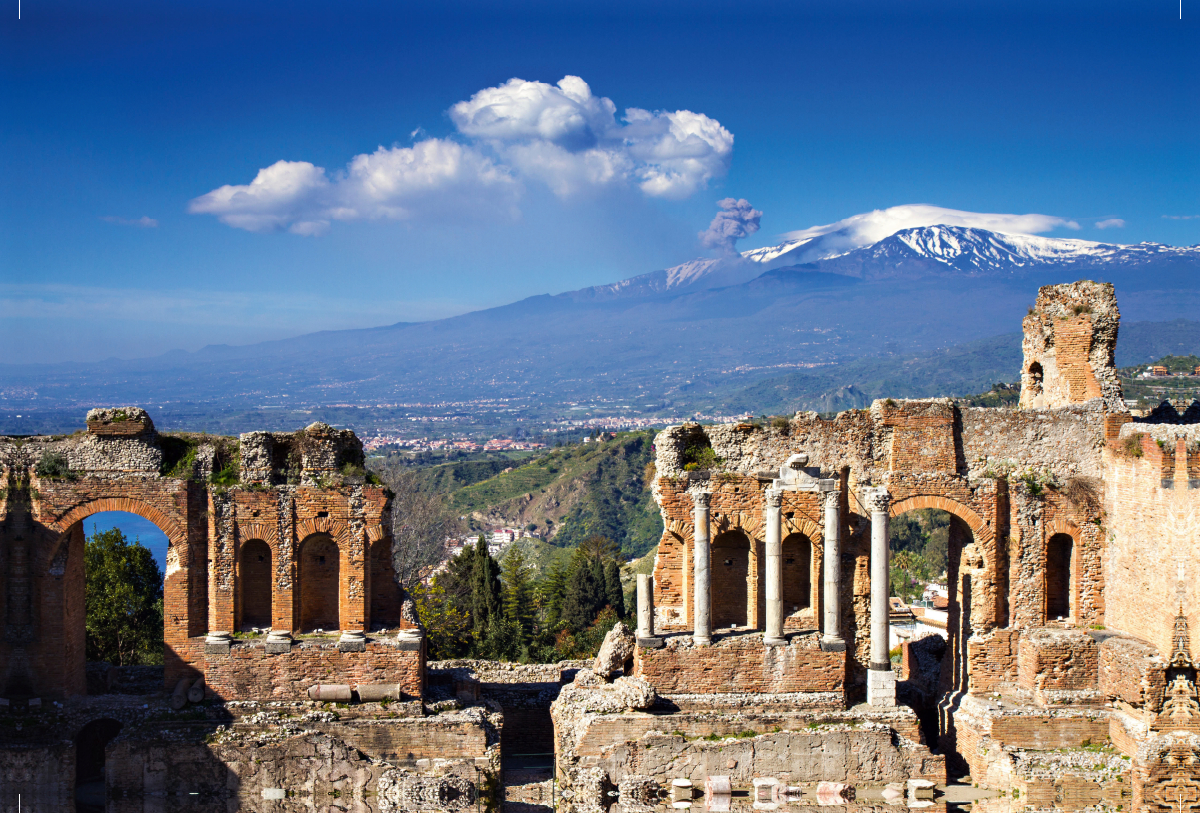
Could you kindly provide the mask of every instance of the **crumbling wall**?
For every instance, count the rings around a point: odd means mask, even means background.
[[[1115,372],[1114,356],[1120,317],[1113,285],[1085,280],[1069,284],[1041,286],[1035,304],[1023,321],[1023,355],[1021,409],[1055,408],[1103,397],[1105,406],[1110,412],[1126,412],[1119,380]]]

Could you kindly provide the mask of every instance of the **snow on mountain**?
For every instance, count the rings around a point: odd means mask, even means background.
[[[1041,236],[1037,234],[1057,227],[1079,228],[1073,221],[1049,215],[976,213],[915,203],[869,212],[831,223],[786,234],[779,244],[745,251],[737,258],[699,258],[668,269],[569,294],[574,298],[624,296],[707,289],[747,282],[774,268],[816,264],[821,271],[863,278],[939,276],[949,274],[971,276],[1020,276],[1034,270],[1083,266],[1103,268],[1136,267],[1158,260],[1200,262],[1200,247],[1177,247],[1154,243],[1124,245],[1067,238]]]

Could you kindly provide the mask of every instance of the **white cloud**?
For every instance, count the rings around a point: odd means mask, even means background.
[[[1126,225],[1124,220],[1119,218],[1108,218],[1095,223],[1095,227],[1099,229],[1116,228],[1122,228]]]
[[[409,147],[378,148],[375,153],[355,155],[346,170],[331,177],[325,169],[306,162],[280,161],[260,171],[249,185],[225,185],[191,201],[189,212],[216,215],[224,224],[254,232],[283,230],[309,236],[324,233],[333,220],[379,219],[407,220],[447,214],[448,209],[460,214],[491,210],[510,213],[519,189],[510,172],[468,146],[442,139],[427,139]]]
[[[567,75],[556,85],[513,78],[501,86],[484,89],[450,108],[450,117],[461,134],[487,144],[525,175],[545,183],[556,195],[567,196],[594,187],[633,182],[649,197],[685,198],[727,172],[734,138],[720,123],[702,114],[686,110],[654,112],[628,107],[618,122],[615,105],[610,99],[593,95],[585,80]]]
[[[451,107],[449,115],[465,142],[425,137],[422,128],[413,129],[410,138],[422,138],[411,147],[384,148],[352,158],[345,171],[333,175],[308,162],[282,160],[261,170],[249,184],[224,185],[190,201],[189,212],[214,215],[227,225],[252,231],[286,230],[311,236],[326,231],[334,220],[443,218],[450,220],[481,213],[515,215],[523,178],[540,183],[562,198],[619,185],[635,185],[648,197],[685,198],[728,171],[734,136],[711,117],[685,110],[652,112],[630,107],[619,122],[613,101],[595,95],[581,78],[568,75],[555,85],[514,78],[497,87],[486,88]]]
[[[140,228],[157,228],[159,224],[157,220],[146,216],[134,219],[130,219],[112,216],[105,216],[100,219],[113,224],[134,226]]]
[[[1200,219],[1200,215],[1163,215],[1162,218],[1164,219],[1181,220],[1185,220]]]
[[[903,229],[940,225],[980,228],[1002,233],[1035,234],[1061,227],[1076,230],[1081,228],[1076,221],[1060,217],[1037,214],[1007,214],[967,212],[924,204],[898,206],[856,215],[833,223],[786,233],[788,251],[803,243],[807,248],[800,254],[789,254],[790,261],[801,262],[831,257],[874,243]],[[769,261],[783,252],[745,251],[744,256],[761,255],[764,261]]]

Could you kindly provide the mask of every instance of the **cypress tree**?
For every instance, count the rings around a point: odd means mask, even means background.
[[[586,629],[593,621],[604,600],[603,581],[603,570],[599,570],[601,578],[597,579],[594,565],[599,563],[589,558],[582,551],[577,549],[572,561],[563,601],[561,618],[569,629],[577,632]]]
[[[604,579],[605,591],[608,604],[621,619],[627,615],[624,600],[624,591],[621,583],[620,572],[620,567],[616,560],[611,559],[605,564],[604,573]]]
[[[492,617],[500,614],[502,589],[500,579],[500,567],[488,551],[484,536],[480,534],[475,549],[471,572],[471,592],[470,596],[472,620],[476,630],[482,630]]]

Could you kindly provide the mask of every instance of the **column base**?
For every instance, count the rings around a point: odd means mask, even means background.
[[[842,652],[846,651],[846,644],[844,640],[838,637],[824,637],[820,643],[821,650],[827,652]]]
[[[636,645],[644,649],[655,649],[662,648],[664,644],[662,637],[652,636],[644,636],[638,635],[636,638]]]
[[[786,646],[788,642],[786,638],[780,637],[772,637],[764,636],[764,644],[767,646]]]
[[[896,675],[890,668],[886,670],[869,669],[867,673],[867,700],[869,705],[880,707],[896,707]]]
[[[711,636],[702,636],[692,635],[693,644],[701,646],[706,646],[711,645],[712,641]]]

